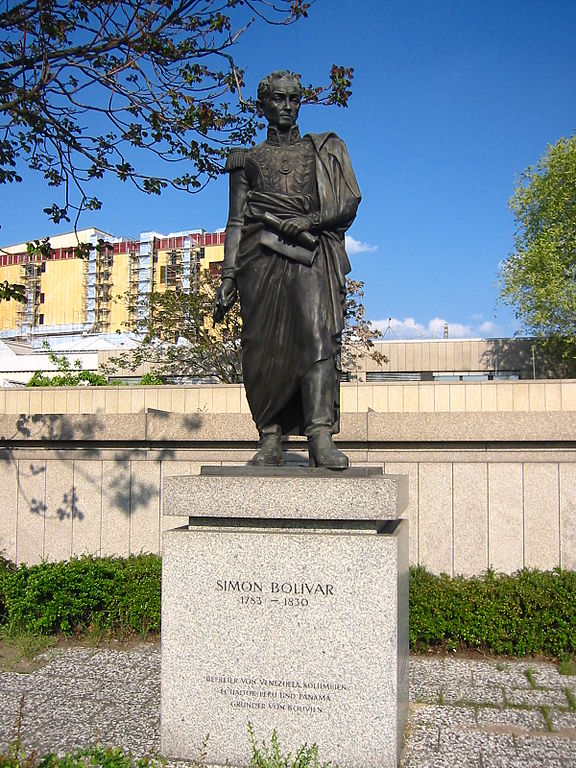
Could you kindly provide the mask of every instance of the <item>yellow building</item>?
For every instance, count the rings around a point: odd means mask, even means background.
[[[153,231],[141,233],[137,240],[118,237],[94,228],[86,229],[50,238],[51,258],[28,254],[26,243],[0,248],[0,280],[25,285],[26,303],[11,301],[0,302],[0,338],[33,337],[57,334],[100,333],[126,329],[128,321],[146,313],[146,298],[151,291],[170,287],[186,290],[192,290],[204,268],[214,270],[223,257],[224,232],[207,233],[203,230],[190,230],[164,235]],[[79,242],[93,245],[87,259],[80,259],[74,251]]]

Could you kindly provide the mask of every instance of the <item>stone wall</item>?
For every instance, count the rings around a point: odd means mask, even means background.
[[[576,380],[536,380],[464,382],[394,382],[369,384],[353,382],[341,384],[341,403],[343,413],[365,413],[369,411],[388,413],[437,412],[442,413],[576,411]],[[0,389],[0,414],[113,414],[142,413],[152,409],[175,413],[206,413],[250,414],[242,385],[199,385],[187,387],[165,385],[156,387],[122,386],[100,387]]]
[[[404,384],[344,385],[342,431],[338,439],[354,464],[383,465],[385,472],[409,475],[410,560],[438,572],[473,574],[489,568],[510,572],[524,566],[576,568],[576,381],[520,381],[447,384]],[[194,387],[17,390],[0,392],[0,551],[19,563],[63,559],[81,553],[125,555],[142,551],[159,552],[162,528],[179,522],[161,517],[161,490],[164,477],[198,472],[202,464],[245,464],[254,452],[257,437],[240,388],[232,386]],[[291,459],[306,461],[305,441],[292,436],[288,444]]]

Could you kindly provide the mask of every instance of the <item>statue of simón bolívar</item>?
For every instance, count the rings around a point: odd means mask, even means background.
[[[302,93],[299,76],[287,71],[275,71],[262,80],[258,88],[257,110],[268,122],[267,138],[255,147],[231,149],[225,167],[230,179],[230,198],[221,285],[216,298],[214,318],[217,323],[240,296],[242,324],[242,367],[247,399],[260,436],[259,449],[251,462],[255,465],[277,465],[282,463],[282,434],[291,433],[307,435],[310,465],[344,470],[349,460],[335,445],[331,436],[339,431],[340,408],[341,340],[344,326],[345,278],[351,267],[345,249],[345,232],[354,220],[361,197],[345,144],[333,133],[300,135],[297,123]]]

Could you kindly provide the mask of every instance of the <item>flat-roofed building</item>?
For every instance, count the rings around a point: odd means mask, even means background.
[[[152,290],[161,291],[169,288],[192,289],[204,269],[213,269],[223,258],[224,231],[209,233],[201,229],[189,230],[164,235],[153,231],[145,232],[134,238],[119,237],[95,228],[89,228],[49,238],[51,251],[48,258],[40,253],[29,253],[25,243],[0,248],[0,280],[24,285],[27,302],[0,301],[0,338],[20,338],[29,340],[48,337],[111,332],[125,330],[135,312],[146,313],[146,298]],[[76,249],[79,243],[91,245],[88,258],[80,258]]]

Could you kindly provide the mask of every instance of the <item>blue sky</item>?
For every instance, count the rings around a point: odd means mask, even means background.
[[[355,67],[353,95],[348,108],[302,107],[300,122],[303,131],[335,130],[347,143],[364,198],[351,232],[352,277],[365,281],[367,316],[395,338],[440,337],[446,321],[450,336],[512,336],[517,329],[512,310],[497,303],[497,266],[511,251],[514,222],[506,204],[518,173],[540,157],[548,144],[573,133],[576,126],[576,4],[574,0],[549,2],[510,0],[416,0],[316,0],[307,19],[289,28],[256,26],[243,37],[236,50],[237,61],[247,66],[247,91],[253,94],[261,77],[272,69],[287,68],[300,72],[305,82],[325,82],[332,63]],[[95,192],[105,201],[102,212],[86,214],[82,222],[116,234],[135,235],[150,228],[163,233],[191,228],[217,229],[226,225],[228,185],[223,177],[199,195],[170,192],[149,198],[120,183],[108,182]],[[0,243],[5,245],[67,229],[50,227],[41,210],[54,196],[43,187],[42,179],[26,173],[26,184],[2,188]]]

